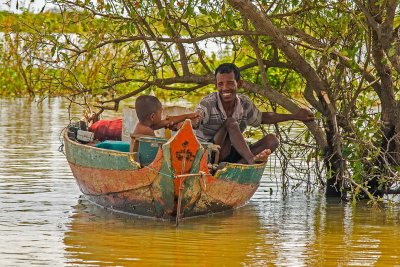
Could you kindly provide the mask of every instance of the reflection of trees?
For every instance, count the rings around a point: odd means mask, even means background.
[[[48,192],[53,191],[60,186],[60,181],[56,179],[61,179],[69,174],[70,170],[64,157],[58,150],[60,145],[59,136],[64,126],[62,122],[68,121],[68,115],[64,111],[66,107],[69,103],[60,98],[54,99],[48,99],[39,103],[26,98],[10,99],[4,98],[0,100],[0,177],[2,181],[7,183],[7,187],[12,188],[18,188],[17,192],[30,194],[39,191]]]
[[[53,134],[57,136],[63,127],[55,124],[54,121],[59,121],[64,114],[61,110],[61,106],[67,102],[60,103],[60,99],[55,99],[44,101],[40,104],[24,98],[16,99],[0,99],[0,134],[1,138],[0,153],[0,166],[8,166],[4,170],[15,175],[15,173],[26,172],[26,175],[32,175],[40,170],[40,163],[45,160],[47,163],[43,165],[49,168],[51,159],[53,156],[51,152],[56,150],[59,144],[55,144],[53,149],[51,141]]]
[[[398,230],[400,209],[389,207],[375,210],[362,203],[357,206],[339,203],[337,199],[327,199],[320,197],[307,198],[299,195],[291,195],[284,200],[268,203],[261,207],[260,225],[265,231],[265,241],[271,249],[270,254],[272,263],[277,266],[393,266],[400,263],[399,248],[399,235]]]
[[[391,211],[388,213],[386,209],[393,209],[390,207],[383,207],[383,209],[372,209],[365,203],[360,203],[356,207],[349,204],[341,204],[332,198],[321,202],[315,212],[315,220],[311,230],[312,239],[307,247],[308,261],[307,266],[394,266],[400,263],[399,249],[398,248],[400,243],[399,238],[400,234],[395,230],[399,225],[398,219],[399,209],[395,212],[397,219],[389,218],[394,215]]]

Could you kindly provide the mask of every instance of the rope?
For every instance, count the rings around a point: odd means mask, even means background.
[[[172,175],[164,173],[153,168],[148,166],[144,166],[143,168],[146,168],[151,170],[155,172],[164,176],[166,176],[170,178],[177,178],[195,176],[203,176],[201,177],[208,176],[212,176],[211,174],[207,174],[207,173],[201,171],[198,173],[192,173],[177,175]]]
[[[151,170],[157,173],[170,178],[175,178],[175,176],[173,175],[167,174],[155,169],[148,166],[144,166],[143,168],[146,168]]]

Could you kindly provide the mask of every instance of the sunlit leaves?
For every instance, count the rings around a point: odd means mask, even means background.
[[[234,18],[234,13],[231,11],[227,11],[225,14],[226,22],[228,26],[234,29],[237,27],[235,22],[236,20],[235,16]]]

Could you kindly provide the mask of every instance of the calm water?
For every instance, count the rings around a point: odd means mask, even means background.
[[[300,191],[292,193],[285,199],[279,194],[269,192],[270,187],[276,190],[275,178],[271,179],[271,169],[266,169],[261,186],[247,206],[232,212],[201,218],[186,220],[177,229],[173,223],[142,219],[130,216],[109,213],[87,202],[81,195],[63,154],[58,152],[60,132],[68,122],[67,103],[59,98],[39,104],[22,99],[14,100],[0,99],[0,258],[2,266],[400,266],[400,208],[396,205],[389,205],[378,208],[372,208],[362,202],[356,206],[333,199],[327,200],[320,195],[306,196]]]

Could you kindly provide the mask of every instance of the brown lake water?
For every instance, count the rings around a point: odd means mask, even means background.
[[[59,152],[61,130],[68,124],[67,102],[59,98],[44,101],[41,105],[25,99],[0,99],[0,266],[400,266],[400,207],[396,204],[371,207],[364,201],[356,205],[341,202],[337,199],[327,199],[317,193],[308,196],[300,189],[284,198],[279,192],[277,182],[279,173],[271,166],[266,169],[259,189],[247,205],[231,212],[186,220],[177,228],[173,223],[111,213],[91,204],[82,197],[63,154]]]

